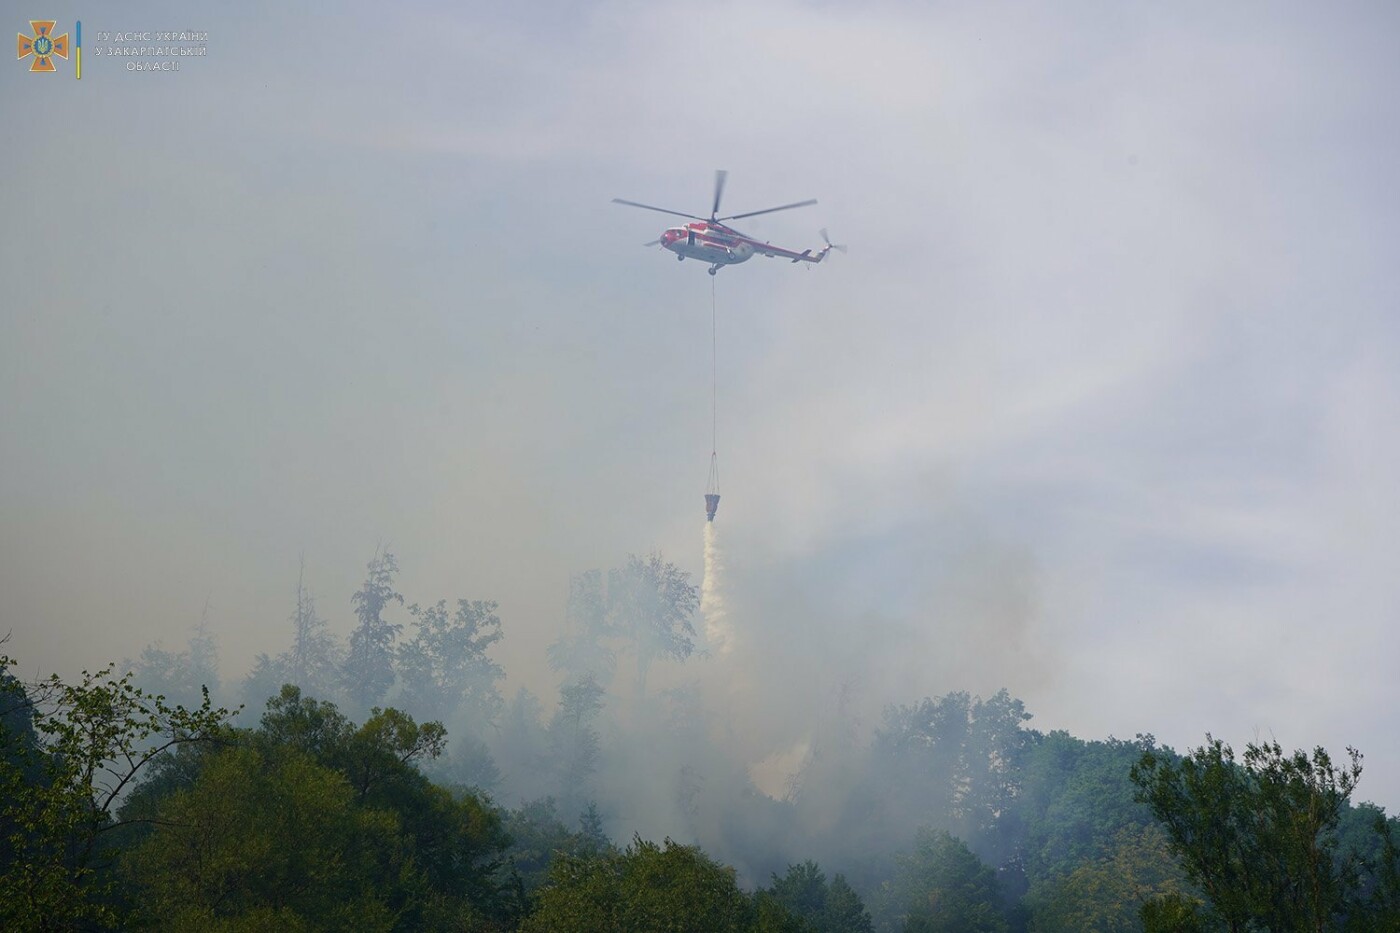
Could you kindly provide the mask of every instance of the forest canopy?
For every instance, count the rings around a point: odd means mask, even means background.
[[[471,598],[412,603],[398,592],[396,558],[379,552],[351,600],[356,626],[342,645],[301,581],[288,616],[289,645],[233,684],[218,680],[217,645],[203,622],[182,652],[149,646],[133,661],[69,678],[16,679],[16,660],[0,656],[0,926],[6,929],[727,930],[857,931],[1386,930],[1400,924],[1400,858],[1394,817],[1354,798],[1363,770],[1361,752],[1287,751],[1278,743],[1250,744],[1240,758],[1220,739],[1180,754],[1144,736],[1092,740],[1034,729],[1024,704],[1004,690],[986,698],[959,691],[890,706],[867,731],[833,713],[778,795],[760,788],[726,739],[723,719],[698,689],[650,689],[649,668],[708,664],[689,576],[655,554],[574,579],[567,632],[547,652],[559,679],[557,697],[500,693],[505,671],[491,652],[510,632],[494,601]]]

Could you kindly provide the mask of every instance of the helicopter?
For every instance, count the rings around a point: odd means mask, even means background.
[[[727,225],[726,221],[746,218],[791,209],[814,205],[818,201],[811,199],[761,210],[720,217],[718,213],[728,172],[719,169],[716,173],[714,198],[711,215],[707,218],[618,198],[612,200],[616,203],[688,218],[693,222],[665,230],[659,238],[643,245],[649,247],[658,245],[676,254],[678,262],[690,258],[710,262],[708,273],[713,276],[724,266],[745,262],[756,255],[788,259],[792,262],[820,263],[832,248],[845,253],[845,245],[832,244],[825,229],[820,231],[825,247],[815,252],[810,248],[799,252],[778,247],[744,234]]]

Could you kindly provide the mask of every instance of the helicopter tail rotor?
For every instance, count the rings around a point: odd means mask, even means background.
[[[844,244],[833,244],[829,238],[828,231],[824,228],[820,230],[820,234],[828,249],[834,249],[844,254],[848,252],[848,247]]]

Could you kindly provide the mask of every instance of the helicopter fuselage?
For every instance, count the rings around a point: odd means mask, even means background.
[[[719,265],[737,264],[747,261],[755,254],[754,245],[745,238],[720,225],[702,221],[668,229],[661,234],[659,241],[662,247],[677,254],[679,258],[691,258]]]

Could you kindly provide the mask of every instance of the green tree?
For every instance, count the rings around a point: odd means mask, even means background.
[[[573,682],[590,677],[606,688],[615,673],[617,652],[612,645],[619,642],[633,653],[636,661],[634,691],[638,701],[645,696],[649,667],[658,659],[685,660],[694,652],[696,633],[691,618],[699,603],[698,589],[689,582],[689,574],[654,553],[644,559],[631,554],[623,567],[610,570],[605,581],[599,571],[591,571],[572,578],[566,618],[569,632],[548,647],[550,666],[569,675]]]
[[[255,656],[254,665],[241,683],[239,696],[246,710],[253,710],[261,707],[270,698],[276,697],[283,684],[297,683],[285,662],[285,657],[281,655],[273,656],[260,652]]]
[[[422,786],[422,774],[410,766],[414,761],[436,758],[446,746],[446,730],[439,722],[416,723],[412,717],[394,708],[381,710],[376,708],[362,726],[352,733],[342,749],[331,758],[344,772],[362,801],[392,793],[401,785]]]
[[[631,554],[625,566],[609,573],[608,596],[610,626],[631,646],[636,658],[635,693],[639,700],[645,696],[647,676],[651,664],[658,659],[686,660],[694,650],[695,631],[691,618],[699,603],[698,589],[689,582],[689,574],[663,559],[660,554],[654,553],[644,560]]]
[[[201,707],[194,710],[173,706],[133,685],[131,672],[117,677],[110,666],[95,673],[83,672],[78,683],[66,684],[56,675],[21,688],[9,681],[0,700],[11,706],[2,720],[4,754],[0,758],[0,821],[11,863],[0,876],[0,927],[7,930],[60,929],[88,923],[111,924],[118,920],[110,868],[115,835],[134,821],[115,817],[116,805],[152,763],[173,748],[226,736],[229,711],[213,707],[205,690]],[[0,673],[12,667],[11,659],[0,656]]]
[[[304,557],[299,570],[295,604],[290,620],[293,632],[292,644],[280,657],[288,681],[315,695],[329,696],[334,690],[341,649],[326,622],[318,613],[315,599],[304,583]],[[268,694],[258,699],[264,700]]]
[[[810,921],[822,915],[825,909],[828,890],[825,875],[815,861],[808,860],[802,863],[790,865],[782,878],[773,873],[768,893],[792,912],[805,919]]]
[[[191,633],[187,647],[187,653],[192,680],[196,687],[187,698],[176,697],[177,700],[185,701],[189,705],[197,705],[200,701],[200,690],[207,688],[215,697],[220,695],[220,681],[218,671],[218,651],[217,642],[209,626],[208,615],[209,609],[207,601],[199,621]]]
[[[818,923],[818,929],[828,933],[872,933],[873,929],[871,917],[859,895],[840,872],[833,876],[828,890],[823,913]]]
[[[551,866],[549,883],[540,891],[537,910],[521,925],[522,933],[611,933],[615,931],[666,931],[670,933],[727,933],[752,930],[758,915],[753,901],[736,886],[733,870],[714,862],[697,847],[680,845],[667,838],[662,846],[636,838],[624,852],[592,857],[558,856]]]
[[[601,571],[593,570],[572,577],[565,615],[566,633],[548,647],[547,656],[552,669],[565,673],[569,680],[576,681],[589,677],[606,687],[612,681],[617,661],[616,654],[607,644],[613,633],[609,624],[607,598]]]
[[[982,855],[1000,865],[1011,857],[1015,842],[1014,805],[1020,794],[1021,762],[1033,735],[1021,726],[1030,717],[1022,703],[1003,690],[986,700],[959,691],[910,706],[889,706],[872,745],[872,786],[869,791],[878,819],[863,829],[905,838],[909,825],[943,826],[965,840]]]
[[[42,783],[44,776],[44,756],[34,724],[33,709],[23,685],[0,662],[0,801],[17,800]],[[11,872],[22,870],[18,862],[28,848],[29,831],[21,821],[25,813],[0,803],[0,877],[9,877]],[[5,916],[5,909],[0,907],[0,917]]]
[[[438,722],[419,723],[396,709],[377,710],[358,728],[330,702],[305,697],[297,687],[288,685],[268,703],[259,729],[236,734],[238,756],[177,755],[163,763],[123,809],[123,815],[147,819],[153,828],[140,844],[141,857],[129,862],[126,876],[136,886],[135,903],[163,905],[188,902],[181,922],[191,928],[373,928],[385,917],[395,929],[505,929],[523,912],[523,895],[502,866],[508,840],[498,811],[483,796],[434,785],[418,767],[443,752],[447,735]],[[306,861],[281,850],[300,846],[328,857]],[[282,810],[304,810],[316,826],[276,816]],[[153,923],[165,909],[157,905],[146,915]],[[342,902],[346,910],[326,912],[323,905]],[[247,793],[229,791],[247,785]]]
[[[1015,803],[1013,816],[1020,835],[1019,856],[1029,883],[1034,887],[1065,876],[1082,864],[1109,859],[1121,844],[1121,833],[1140,831],[1156,823],[1149,808],[1134,798],[1136,789],[1129,777],[1131,767],[1146,751],[1155,747],[1155,740],[1150,734],[1131,740],[1084,741],[1059,730],[1046,734],[1033,733],[1021,761],[1020,794]]]
[[[1140,909],[1140,920],[1143,933],[1211,933],[1219,929],[1218,924],[1203,911],[1203,905],[1198,899],[1184,894],[1175,893],[1161,896],[1145,902]]]
[[[216,697],[220,691],[217,644],[208,624],[208,606],[207,602],[198,622],[192,629],[185,650],[168,652],[157,643],[146,646],[136,660],[124,659],[120,666],[133,673],[133,684],[141,688],[149,695],[160,695],[168,701],[189,707],[200,705],[202,689],[207,688]]]
[[[1033,933],[1078,933],[1091,930],[1100,933],[1135,933],[1140,929],[1143,904],[1174,895],[1185,897],[1185,878],[1165,832],[1155,824],[1137,829],[1123,829],[1116,835],[1114,847],[1107,855],[1083,862],[1066,873],[1047,879],[1033,887],[1028,898],[1032,910],[1030,927]]]
[[[536,799],[554,794],[557,788],[547,766],[550,754],[549,738],[543,721],[543,703],[533,694],[522,686],[506,705],[502,719],[501,729],[492,746],[493,757],[500,765],[504,780],[517,800]]]
[[[1359,933],[1400,933],[1400,819],[1386,817],[1379,807],[1365,806],[1360,810],[1369,811],[1370,823],[1376,848],[1372,856],[1365,859],[1366,875],[1358,906],[1345,929]]]
[[[383,612],[391,602],[403,603],[403,598],[394,588],[394,576],[399,568],[393,553],[385,551],[376,555],[367,566],[367,576],[360,590],[351,597],[358,623],[350,638],[349,651],[341,671],[343,689],[354,705],[362,711],[372,706],[385,696],[394,683],[394,641],[402,626],[384,619]]]
[[[286,746],[303,751],[319,761],[338,763],[354,731],[354,726],[338,709],[334,703],[305,696],[298,686],[287,684],[282,687],[279,693],[266,701],[266,710],[261,718],[260,735],[263,740],[275,746]]]
[[[815,929],[809,922],[797,916],[765,891],[757,891],[754,896],[754,919],[748,928],[755,933],[814,933]]]
[[[809,860],[799,864],[790,865],[785,875],[781,878],[774,874],[769,888],[759,893],[781,905],[788,913],[802,921],[803,928],[818,933],[872,933],[873,927],[871,919],[859,897],[842,876],[837,874],[828,886],[825,875],[815,862]]]
[[[504,814],[503,827],[511,841],[505,854],[508,863],[518,876],[527,895],[532,895],[545,883],[550,865],[554,858],[561,854],[579,857],[590,857],[614,851],[603,831],[596,809],[591,804],[581,813],[579,830],[571,832],[559,817],[556,802],[552,797],[539,800],[528,802]]]
[[[595,803],[590,802],[579,815],[579,843],[583,854],[596,854],[611,850],[615,847],[604,829],[602,817]]]
[[[438,756],[446,746],[446,731],[439,722],[418,723],[398,709],[375,710],[358,729],[330,703],[303,697],[298,689],[289,685],[269,705],[255,740],[271,748],[289,745],[345,777],[357,806],[393,814],[431,897],[403,894],[397,909],[424,922],[428,912],[459,900],[477,915],[503,922],[521,909],[518,893],[501,871],[509,840],[497,811],[485,798],[469,791],[454,792],[432,783],[417,766]]]
[[[257,655],[254,666],[244,680],[241,694],[246,707],[259,709],[268,698],[276,696],[283,684],[293,684],[313,695],[328,697],[336,692],[341,662],[341,649],[325,620],[317,612],[315,599],[304,584],[304,559],[299,573],[294,607],[289,619],[292,629],[292,642],[288,649],[275,656],[262,653]]]
[[[602,708],[603,688],[588,676],[582,682],[561,686],[559,705],[548,726],[550,756],[562,803],[571,809],[582,805],[589,797],[588,790],[600,755],[600,738],[593,724]]]
[[[477,730],[495,724],[503,704],[497,685],[505,672],[486,652],[503,637],[495,602],[458,600],[456,614],[449,614],[445,600],[425,609],[415,604],[409,608],[416,634],[412,641],[400,647],[398,653],[398,670],[402,688],[401,703],[421,716],[439,720],[450,720],[461,710]]]
[[[895,877],[882,888],[883,914],[908,933],[1009,933],[1010,927],[1005,917],[1002,896],[994,871],[979,860],[963,842],[945,831],[923,829],[918,832],[913,851],[895,857]]]
[[[1353,903],[1357,879],[1356,864],[1338,853],[1337,826],[1361,773],[1361,754],[1348,748],[1348,762],[1336,766],[1323,748],[1286,754],[1277,743],[1248,744],[1242,764],[1237,762],[1229,745],[1207,736],[1207,744],[1178,761],[1150,749],[1130,771],[1142,799],[1164,827],[1188,875],[1232,933],[1262,927],[1271,931],[1320,931],[1336,929]]]
[[[355,794],[345,777],[290,746],[268,751],[247,746],[227,749],[212,757],[191,789],[176,792],[160,807],[161,826],[125,858],[124,872],[138,892],[136,925],[172,930],[243,929],[388,930],[394,927],[394,888],[415,872],[393,813],[355,806]]]

